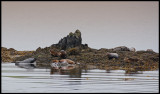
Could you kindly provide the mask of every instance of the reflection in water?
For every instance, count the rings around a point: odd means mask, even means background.
[[[51,75],[54,74],[67,75],[69,75],[70,78],[81,78],[81,71],[82,73],[80,66],[78,65],[70,65],[72,66],[68,66],[56,67],[51,67],[50,73]]]
[[[128,76],[126,75],[131,76],[133,76],[139,74],[143,74],[143,72],[138,70],[125,70],[125,75]]]
[[[106,69],[106,73],[111,73],[111,70],[110,69]]]
[[[143,71],[143,73],[140,71],[134,71],[132,68],[132,71],[117,70],[113,70],[108,66],[109,67],[104,69],[97,67],[99,66],[87,65],[83,66],[81,65],[61,67],[58,67],[46,68],[50,70],[46,72],[45,67],[38,68],[38,66],[35,68],[31,69],[27,69],[28,70],[35,70],[33,71],[27,71],[26,72],[26,66],[31,65],[29,64],[25,64],[25,66],[21,65],[16,65],[17,67],[12,63],[8,64],[2,64],[2,92],[9,93],[15,92],[20,93],[24,92],[29,93],[44,93],[42,92],[51,93],[80,93],[84,92],[89,93],[153,93],[157,93],[159,90],[158,86],[159,74],[159,70],[153,71]],[[19,68],[19,67],[23,67],[24,68]]]
[[[94,65],[84,64],[86,65],[82,65],[81,67],[84,71],[86,74],[88,71],[89,70],[96,69],[98,68]]]
[[[21,68],[29,69],[33,69],[36,68],[36,62],[32,63],[15,63],[15,65]]]
[[[66,77],[61,78],[63,77],[56,77],[52,76],[52,79],[54,79],[54,81],[58,79],[61,80],[61,83],[65,83],[68,82],[67,86],[68,84],[69,86],[72,85],[81,85],[81,79],[74,79],[75,78],[81,78],[82,72],[82,70],[79,65],[69,65],[71,66],[67,65],[69,66],[63,66],[59,67],[55,66],[57,67],[51,67],[50,69],[50,73],[51,75],[58,74],[63,75],[67,75],[70,77],[68,78],[73,78],[73,79],[68,79],[69,81],[66,80],[65,82],[64,78]]]

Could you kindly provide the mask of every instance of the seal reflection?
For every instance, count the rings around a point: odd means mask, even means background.
[[[50,72],[51,75],[56,74],[65,75],[69,75],[70,78],[81,78],[82,69],[78,66],[80,65],[73,65],[69,66],[65,66],[55,67],[51,67]]]

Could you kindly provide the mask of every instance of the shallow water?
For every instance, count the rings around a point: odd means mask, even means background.
[[[69,71],[46,68],[42,69],[38,68],[28,69],[18,67],[13,63],[3,63],[2,66],[2,74],[1,72],[2,78],[2,93],[58,93],[56,92],[65,93],[73,93],[71,92],[78,93],[110,93],[108,92],[115,93],[133,93],[131,92],[138,93],[158,93],[159,91],[159,70],[155,71],[139,71],[135,73],[129,74],[125,74],[127,73],[123,70],[106,70],[98,69],[95,67],[90,68],[86,70],[87,69],[82,69],[78,67],[74,68],[72,67],[71,66]]]

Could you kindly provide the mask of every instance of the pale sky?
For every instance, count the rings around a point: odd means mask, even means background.
[[[27,1],[2,1],[2,32],[2,47],[13,48],[17,50],[35,50],[39,47],[48,47],[53,44],[56,44],[62,38],[66,36],[71,32],[75,32],[76,28],[80,30],[82,34],[82,42],[83,44],[87,43],[89,47],[97,49],[104,48],[108,49],[113,48],[120,46],[134,47],[138,50],[152,49],[157,52],[159,52],[159,11],[158,9],[159,5],[158,1],[118,1],[100,1],[102,2],[94,1],[65,1],[67,2],[62,1],[58,2],[59,1],[33,1],[35,2]]]

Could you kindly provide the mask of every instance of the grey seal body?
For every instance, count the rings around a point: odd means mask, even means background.
[[[32,63],[36,61],[36,58],[29,58],[22,61],[19,61],[19,63]]]
[[[120,56],[116,53],[107,53],[108,58],[110,59],[115,58],[116,59]]]
[[[18,61],[14,64],[19,67],[25,68],[29,69],[27,68],[35,68],[36,61],[35,63],[36,59],[37,58],[29,58],[22,61]]]

